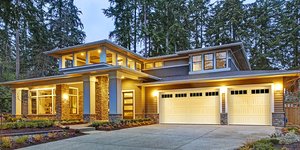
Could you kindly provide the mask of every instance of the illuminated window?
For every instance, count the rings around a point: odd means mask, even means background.
[[[135,69],[135,61],[134,61],[131,59],[127,59],[127,67],[133,69]]]
[[[202,70],[202,55],[197,55],[199,56],[193,56],[192,59],[192,65],[193,63],[192,70],[194,71],[198,71]]]
[[[116,65],[116,54],[108,50],[106,50],[106,58],[107,64],[112,65]]]
[[[142,70],[142,66],[141,63],[136,62],[136,69],[137,71],[141,71]]]
[[[63,68],[69,68],[73,67],[73,54],[68,54],[70,55],[66,55],[62,56],[62,58],[63,62],[61,63],[65,64],[61,67]]]
[[[69,93],[69,98],[70,110],[70,114],[77,114],[78,112],[78,89],[76,88],[71,88],[70,86]]]
[[[80,53],[75,53],[74,57],[75,61],[75,66],[82,66],[86,65],[86,52],[78,52]]]
[[[145,66],[146,69],[150,69],[154,68],[154,64],[152,63],[146,63]]]
[[[217,52],[216,55],[216,68],[219,69],[226,68],[227,57],[227,53],[225,52]]]
[[[93,50],[88,52],[89,54],[89,63],[92,64],[99,64],[100,62],[100,56],[101,50]]]
[[[158,68],[163,66],[163,62],[155,62],[154,66],[155,64],[155,68]]]
[[[123,56],[122,55],[118,55],[117,61],[119,62],[117,62],[119,66],[126,66],[126,58]]]
[[[204,54],[204,69],[206,70],[210,70],[214,69],[214,57],[213,53],[209,53],[211,54]]]
[[[37,90],[32,90],[30,91],[29,112],[31,114],[55,114],[55,105],[56,98],[55,93],[55,89],[35,89]]]

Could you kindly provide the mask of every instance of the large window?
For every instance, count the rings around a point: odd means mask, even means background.
[[[89,64],[99,64],[100,62],[100,56],[101,50],[93,50],[88,52],[89,54]]]
[[[82,66],[86,65],[86,52],[78,52],[80,53],[75,53],[74,56],[75,62],[75,66]]]
[[[226,68],[227,56],[227,55],[226,51],[222,52],[217,52],[216,55],[216,68],[219,69]]]
[[[127,67],[133,69],[135,69],[135,61],[134,61],[131,59],[127,59]]]
[[[55,100],[56,98],[55,93],[55,89],[38,89],[36,90],[31,90],[30,92],[31,98],[29,106],[29,113],[32,114],[43,114],[41,115],[48,114],[55,114]]]
[[[204,54],[204,70],[210,70],[214,69],[214,54],[212,53],[208,53],[210,54]]]
[[[152,63],[146,63],[145,65],[145,69],[150,69],[154,68],[154,64]]]
[[[136,62],[136,69],[137,71],[141,71],[142,70],[142,66],[141,63]]]
[[[63,62],[62,61],[63,64],[62,68],[69,68],[73,67],[73,54],[68,54],[70,55],[61,56],[63,57],[63,61],[62,59]]]
[[[193,63],[192,67],[193,72],[194,71],[198,71],[202,70],[202,55],[197,55],[199,56],[193,56],[192,59],[192,65]]]
[[[122,55],[118,55],[117,61],[119,62],[117,62],[119,66],[126,66],[126,58],[123,56]]]
[[[69,91],[69,98],[70,110],[70,114],[77,114],[78,112],[78,89],[76,88],[71,88],[70,86]]]
[[[156,68],[163,67],[163,62],[156,62],[154,63]]]

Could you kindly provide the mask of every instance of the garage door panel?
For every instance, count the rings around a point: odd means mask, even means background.
[[[168,98],[161,98],[160,101],[160,123],[172,123],[193,124],[219,124],[219,118],[220,114],[219,109],[219,96],[208,96],[190,97],[190,95],[187,91],[187,96],[183,98],[174,98],[176,97]],[[177,91],[179,92],[177,93],[185,93],[183,92]],[[175,95],[175,92],[172,94]],[[200,91],[203,92],[204,94],[204,91]]]
[[[271,124],[271,120],[270,95],[268,87],[260,88],[250,87],[252,88],[241,89],[243,90],[247,90],[247,93],[239,94],[231,94],[236,92],[230,92],[232,91],[236,91],[236,89],[230,89],[229,93],[228,94],[228,106],[229,124],[234,124],[255,125],[269,125]],[[258,90],[261,91],[268,91],[268,93],[252,93],[253,88],[254,89],[264,89],[262,90]]]

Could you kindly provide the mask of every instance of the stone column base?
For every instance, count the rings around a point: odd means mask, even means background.
[[[223,125],[228,125],[228,113],[220,113],[220,124]]]
[[[83,117],[84,121],[91,122],[96,120],[96,114],[84,114]]]
[[[146,114],[145,116],[146,118],[150,118],[154,120],[156,122],[154,123],[159,123],[159,114]]]
[[[285,125],[285,112],[274,112],[276,113],[272,113],[272,126],[284,127]]]
[[[122,114],[109,114],[109,121],[113,122],[119,120],[123,119],[123,118]]]

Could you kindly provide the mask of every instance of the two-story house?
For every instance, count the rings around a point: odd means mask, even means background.
[[[55,119],[59,120],[82,119],[89,121],[114,119],[118,118],[129,119],[149,117],[156,119],[161,123],[188,124],[223,124],[254,125],[265,125],[284,126],[284,104],[283,99],[286,82],[292,78],[297,78],[300,71],[273,70],[252,71],[242,43],[235,43],[197,49],[176,52],[175,54],[156,57],[145,58],[130,51],[125,48],[107,40],[103,40],[94,42],[45,52],[45,54],[59,59],[59,68],[63,75],[45,77],[5,82],[0,84],[12,88],[12,113],[17,117],[22,116],[33,119]]]

